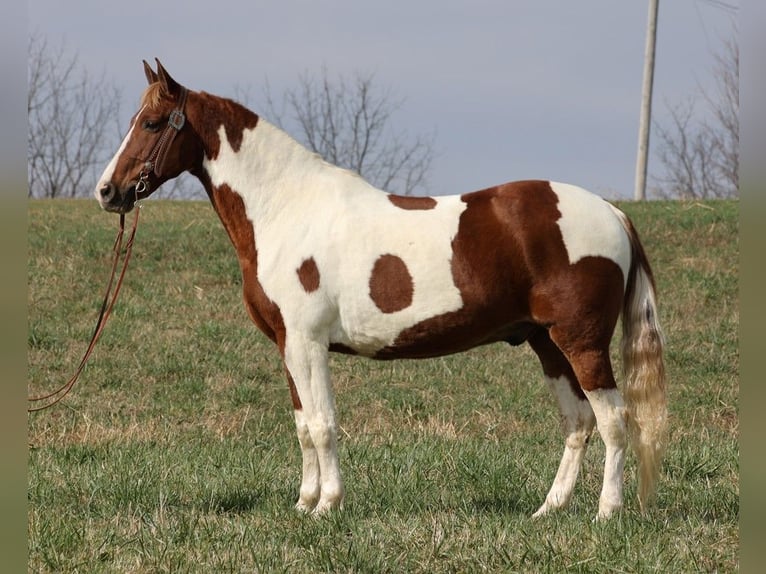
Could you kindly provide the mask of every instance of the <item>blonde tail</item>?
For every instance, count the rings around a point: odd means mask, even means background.
[[[623,224],[629,237],[632,250],[631,265],[623,304],[622,323],[623,329],[622,352],[624,385],[623,393],[628,413],[629,432],[632,446],[637,457],[639,477],[638,496],[641,509],[644,513],[653,502],[666,443],[667,425],[667,405],[663,351],[664,340],[657,316],[656,294],[654,280],[647,258],[634,227],[628,218],[622,214]]]

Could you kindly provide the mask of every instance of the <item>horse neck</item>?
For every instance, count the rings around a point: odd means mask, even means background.
[[[320,156],[311,152],[286,133],[260,117],[258,123],[253,129],[244,134],[241,147],[236,156],[231,155],[231,174],[237,181],[234,189],[262,216],[285,209],[296,202],[305,201],[312,190],[317,191],[316,183],[325,171],[332,171],[333,167],[323,161]],[[221,164],[229,172],[229,160]]]
[[[371,188],[357,175],[326,163],[319,155],[308,150],[286,133],[238,104],[228,100],[202,93],[199,122],[202,127],[197,129],[203,143],[204,157],[198,176],[214,204],[223,200],[223,194],[233,192],[242,198],[248,216],[254,225],[263,225],[274,219],[281,213],[295,212],[293,208],[305,206],[313,200],[353,188]]]

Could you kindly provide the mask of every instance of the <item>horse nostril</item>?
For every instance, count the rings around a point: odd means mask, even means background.
[[[103,200],[108,202],[113,198],[115,191],[115,187],[112,183],[108,183],[99,189],[99,193],[102,199]]]

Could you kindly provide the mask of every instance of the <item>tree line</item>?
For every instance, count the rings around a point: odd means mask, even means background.
[[[291,118],[297,126],[296,137],[329,162],[353,170],[381,189],[407,195],[415,194],[425,188],[433,156],[433,135],[408,135],[393,129],[393,116],[403,102],[376,84],[372,75],[357,74],[350,78],[332,79],[326,69],[317,77],[306,74],[300,77],[296,88],[285,91],[280,101],[268,91],[266,95],[269,118],[280,126]],[[46,198],[87,196],[120,140],[120,93],[103,77],[93,78],[79,66],[76,56],[68,56],[64,51],[52,49],[43,38],[32,35],[29,42],[28,59],[28,165],[29,197]],[[166,184],[165,196],[189,198],[202,194],[192,180],[181,177]]]
[[[354,170],[378,188],[401,194],[418,194],[427,189],[428,176],[434,154],[434,135],[424,134],[413,135],[394,130],[394,115],[403,102],[376,84],[372,74],[333,78],[325,68],[317,76],[306,74],[299,77],[295,88],[287,89],[278,99],[266,88],[266,110],[272,120],[282,127],[289,123],[294,136],[329,162]],[[29,198],[86,197],[121,138],[120,111],[121,93],[103,76],[94,77],[80,66],[77,57],[51,47],[43,37],[31,35],[28,50],[28,168]],[[655,155],[662,169],[652,177],[654,196],[687,199],[737,197],[739,193],[739,49],[735,33],[714,55],[713,88],[679,103],[668,103],[669,123],[652,125],[658,137]],[[166,197],[194,197],[202,194],[192,180],[181,177],[166,185]]]

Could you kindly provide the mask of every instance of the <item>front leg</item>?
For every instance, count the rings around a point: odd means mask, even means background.
[[[295,506],[300,512],[308,513],[314,510],[320,498],[320,472],[319,461],[316,448],[311,438],[307,421],[302,408],[295,408],[294,413],[298,438],[302,453],[302,478],[298,501]]]
[[[344,490],[338,459],[334,401],[329,374],[327,346],[296,335],[288,334],[285,349],[285,363],[295,388],[294,405],[301,407],[295,410],[296,426],[303,459],[303,475],[297,508],[304,511],[312,510],[315,515],[342,506]]]

